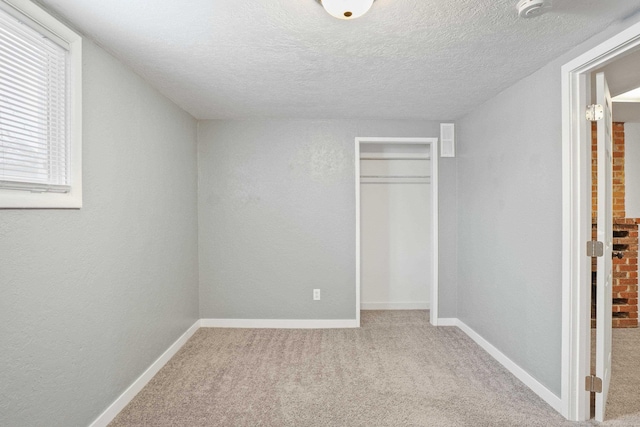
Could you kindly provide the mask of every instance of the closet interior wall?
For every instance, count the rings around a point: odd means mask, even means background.
[[[361,309],[428,309],[431,283],[431,159],[429,146],[425,144],[360,144],[361,237]]]

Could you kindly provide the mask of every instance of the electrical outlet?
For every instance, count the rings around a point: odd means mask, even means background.
[[[313,300],[317,300],[316,301],[321,299],[320,289],[313,289]]]

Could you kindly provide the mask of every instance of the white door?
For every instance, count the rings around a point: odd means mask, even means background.
[[[604,243],[604,255],[597,258],[597,307],[596,318],[596,376],[602,380],[602,393],[596,393],[596,421],[604,421],[605,409],[611,376],[612,292],[612,159],[612,104],[610,94],[604,73],[597,73],[596,78],[596,88],[597,104],[603,105],[604,117],[597,122],[597,189],[598,193],[597,234],[597,240]]]

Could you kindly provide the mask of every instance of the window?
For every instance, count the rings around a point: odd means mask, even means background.
[[[27,0],[0,0],[0,208],[80,208],[82,204],[81,156],[81,38],[43,10]]]

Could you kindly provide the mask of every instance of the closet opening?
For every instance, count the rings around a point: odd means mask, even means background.
[[[429,310],[430,323],[437,326],[438,310],[438,181],[437,177],[438,163],[437,138],[363,138],[355,140],[356,216],[356,317],[360,323],[360,310]]]

